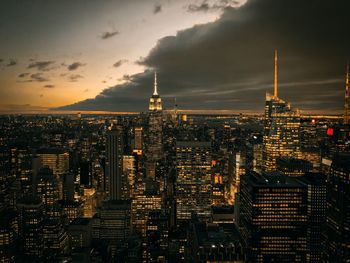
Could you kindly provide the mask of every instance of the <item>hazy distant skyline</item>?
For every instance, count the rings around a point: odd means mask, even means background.
[[[264,93],[272,90],[273,76],[273,50],[279,49],[279,95],[304,111],[342,113],[343,104],[345,66],[350,54],[349,3],[344,0],[330,3],[326,1],[278,0],[250,0],[246,1],[212,0],[177,1],[173,0],[155,1],[102,0],[52,1],[35,0],[23,2],[18,0],[10,1],[4,0],[0,12],[0,110],[54,108],[75,110],[146,111],[149,97],[152,93],[153,71],[157,70],[159,78],[159,92],[167,108],[171,108],[175,97],[181,109],[224,109],[242,111],[263,111]]]

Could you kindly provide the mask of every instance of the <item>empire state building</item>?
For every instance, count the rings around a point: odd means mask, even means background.
[[[154,111],[161,111],[162,109],[162,102],[157,90],[157,75],[155,71],[154,80],[154,91],[152,97],[150,99],[149,107],[149,111],[153,112]]]
[[[162,129],[163,123],[162,106],[162,102],[157,90],[157,75],[155,72],[154,79],[154,91],[152,97],[150,98],[148,118],[148,131],[146,153],[146,157],[147,161],[146,166],[147,176],[151,177],[155,177],[156,164],[162,157],[163,150],[162,147]]]

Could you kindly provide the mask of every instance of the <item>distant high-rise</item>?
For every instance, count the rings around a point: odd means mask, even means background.
[[[260,174],[252,172],[242,176],[241,181],[239,201],[239,223],[241,235],[243,239],[246,253],[246,257],[247,262],[305,262],[307,249],[307,187],[296,178],[285,176],[278,173],[270,173]]]
[[[263,169],[266,171],[272,171],[276,170],[276,158],[283,156],[289,156],[297,158],[301,158],[300,143],[300,111],[292,108],[291,105],[278,97],[278,89],[277,85],[278,81],[277,74],[277,52],[275,52],[275,64],[274,87],[274,95],[266,94],[265,115],[263,145]]]
[[[107,161],[106,159],[107,181],[108,179],[107,186],[110,200],[117,200],[122,199],[123,186],[122,185],[122,167],[123,145],[123,127],[119,125],[113,125],[107,134],[106,153]]]
[[[176,142],[176,169],[177,173],[176,190],[176,216],[178,220],[186,220],[191,219],[192,213],[196,213],[198,217],[207,220],[210,216],[210,207],[212,203],[211,196],[211,142],[197,142],[193,141],[189,142],[183,141]]]
[[[345,97],[344,114],[344,122],[345,124],[349,124],[349,65],[347,65],[346,76],[346,82],[345,93]]]

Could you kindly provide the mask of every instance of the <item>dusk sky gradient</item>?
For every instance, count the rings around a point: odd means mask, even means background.
[[[279,78],[280,96],[305,112],[319,112],[342,113],[344,103],[345,75],[346,64],[350,56],[350,3],[345,0],[328,1],[318,0],[207,0],[180,1],[176,0],[100,0],[51,1],[37,0],[5,0],[1,2],[0,17],[0,111],[13,112],[54,108],[61,110],[146,111],[149,98],[152,94],[154,70],[158,72],[159,92],[167,108],[172,108],[175,97],[180,109],[219,110],[231,110],[239,112],[261,112],[264,106],[265,92],[272,91],[273,77],[273,58],[274,48],[279,50]]]

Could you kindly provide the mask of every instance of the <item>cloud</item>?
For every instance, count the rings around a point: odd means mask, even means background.
[[[71,82],[76,82],[80,79],[84,77],[83,76],[79,74],[72,74],[68,76],[68,80]]]
[[[101,39],[104,39],[105,40],[115,36],[119,34],[119,31],[115,30],[113,31],[105,32],[101,35]]]
[[[56,62],[54,61],[37,61],[30,63],[27,67],[27,69],[36,69],[40,71],[48,71],[52,69],[52,65]]]
[[[22,78],[26,77],[30,75],[30,73],[20,73],[18,76],[18,78]]]
[[[84,66],[86,65],[80,62],[75,62],[71,64],[67,67],[69,71],[72,71],[78,69],[80,67]]]
[[[349,18],[347,10],[342,2],[332,2],[312,0],[308,1],[300,0],[251,0],[238,8],[225,8],[220,18],[211,23],[199,25],[180,31],[174,36],[167,36],[159,40],[152,50],[140,62],[147,70],[130,76],[130,80],[122,84],[107,88],[94,98],[63,107],[61,109],[84,110],[146,111],[149,98],[152,94],[154,69],[158,72],[158,89],[166,108],[171,108],[175,97],[180,109],[232,109],[239,112],[248,110],[262,112],[264,108],[265,93],[273,90],[273,62],[274,48],[279,50],[279,93],[282,98],[291,102],[294,106],[311,111],[333,111],[342,112],[343,104],[345,63],[350,56],[350,28],[346,22]],[[213,2],[207,2],[212,6]]]
[[[112,65],[117,68],[121,66],[123,64],[129,61],[125,59],[120,59],[122,60],[119,60]]]
[[[27,81],[30,82],[45,82],[50,80],[48,79],[41,73],[34,73],[36,74],[31,74],[30,77],[31,79]]]
[[[7,62],[6,66],[9,67],[17,65],[17,61],[13,59],[10,59],[8,63]]]
[[[157,14],[162,11],[162,5],[160,3],[156,3],[153,8],[153,14]]]
[[[45,96],[42,94],[40,94],[40,98],[43,98]]]
[[[45,88],[51,89],[56,87],[54,86],[56,85],[51,84],[48,84],[43,86]]]
[[[89,89],[85,89],[84,91],[85,93],[89,91]]]
[[[235,0],[216,0],[208,1],[210,0],[205,0],[198,4],[189,4],[187,7],[187,11],[192,13],[197,12],[205,12],[212,11],[225,10],[223,9],[228,8],[232,7],[237,8],[241,6],[246,3],[246,0],[239,0],[241,1]]]

